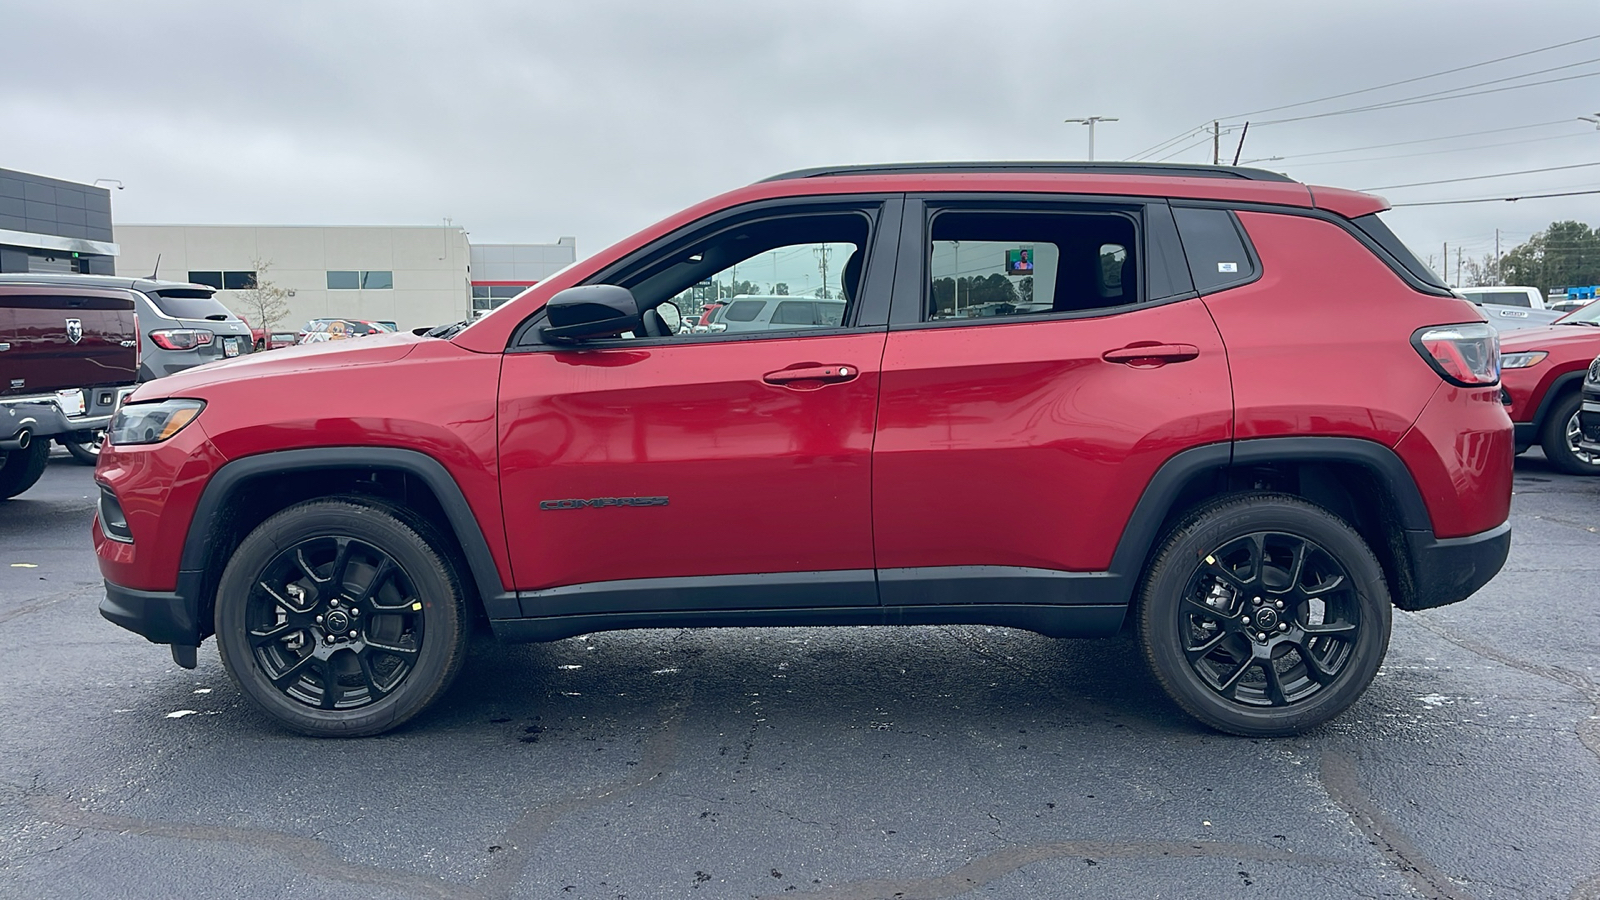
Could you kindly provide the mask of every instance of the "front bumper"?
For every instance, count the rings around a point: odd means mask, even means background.
[[[194,602],[188,599],[198,594],[198,579],[181,577],[176,591],[145,591],[127,588],[105,580],[106,595],[99,604],[100,614],[109,621],[145,637],[153,643],[170,645],[173,660],[181,666],[191,669],[196,668],[196,650],[201,640]]]
[[[1406,550],[1409,557],[1412,581],[1408,591],[1396,599],[1396,605],[1408,610],[1418,610],[1446,605],[1467,599],[1500,571],[1508,555],[1511,541],[1510,519],[1481,533],[1461,537],[1440,539],[1430,531],[1406,531]]]
[[[1600,390],[1584,389],[1579,417],[1580,432],[1579,449],[1593,453],[1600,453]]]

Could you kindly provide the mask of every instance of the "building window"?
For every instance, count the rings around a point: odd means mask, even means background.
[[[329,290],[349,290],[366,289],[370,290],[393,289],[393,272],[388,270],[376,271],[337,271],[331,270],[327,273],[327,286]]]
[[[521,293],[534,284],[530,282],[523,284],[496,284],[492,285],[480,284],[472,284],[473,311],[487,311],[498,307]]]
[[[257,272],[251,271],[230,271],[203,270],[188,272],[188,282],[207,285],[219,290],[248,290],[256,287]]]

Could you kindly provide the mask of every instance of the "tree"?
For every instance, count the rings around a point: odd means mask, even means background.
[[[253,327],[261,331],[263,340],[268,340],[275,327],[290,311],[287,301],[288,291],[274,284],[268,276],[272,262],[259,259],[252,260],[252,267],[255,273],[253,287],[235,291],[236,304]]]
[[[1537,286],[1544,295],[1554,288],[1600,284],[1600,233],[1584,223],[1568,220],[1552,224],[1506,254],[1501,261],[1501,271],[1507,284]]]
[[[785,283],[780,282],[775,285],[773,291],[774,295],[781,296],[789,296],[789,286]]]

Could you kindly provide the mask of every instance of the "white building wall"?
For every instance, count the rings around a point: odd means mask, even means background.
[[[117,263],[118,275],[149,276],[160,256],[159,277],[186,282],[190,271],[251,271],[257,259],[268,265],[267,279],[294,294],[286,299],[291,312],[275,330],[297,329],[313,318],[332,317],[395,321],[403,330],[455,321],[471,316],[470,251],[464,230],[458,227],[420,226],[341,226],[117,225],[117,236],[123,252]],[[328,290],[328,271],[392,271],[394,288],[375,290]],[[220,291],[217,298],[236,312],[243,312],[231,291]]]

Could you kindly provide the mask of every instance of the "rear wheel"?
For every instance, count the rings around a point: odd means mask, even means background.
[[[10,499],[31,488],[42,476],[48,463],[51,442],[49,438],[32,440],[26,448],[0,452],[0,499]]]
[[[1548,460],[1558,469],[1569,474],[1582,475],[1600,475],[1600,455],[1581,450],[1578,444],[1581,437],[1579,414],[1581,407],[1581,396],[1576,392],[1569,392],[1555,403],[1549,411],[1541,431],[1541,445]]]
[[[1324,509],[1287,494],[1246,494],[1218,500],[1195,511],[1165,537],[1146,579],[1140,600],[1139,632],[1149,666],[1167,693],[1189,714],[1219,730],[1252,737],[1296,734],[1322,723],[1353,705],[1374,677],[1387,650],[1392,614],[1382,570],[1362,538],[1348,525]]]
[[[227,565],[218,588],[215,625],[222,660],[235,681],[260,708],[283,725],[311,736],[363,736],[385,732],[418,714],[446,689],[460,668],[467,637],[464,590],[452,563],[435,548],[445,546],[428,523],[403,509],[365,498],[335,498],[303,502],[275,514],[245,538]]]

